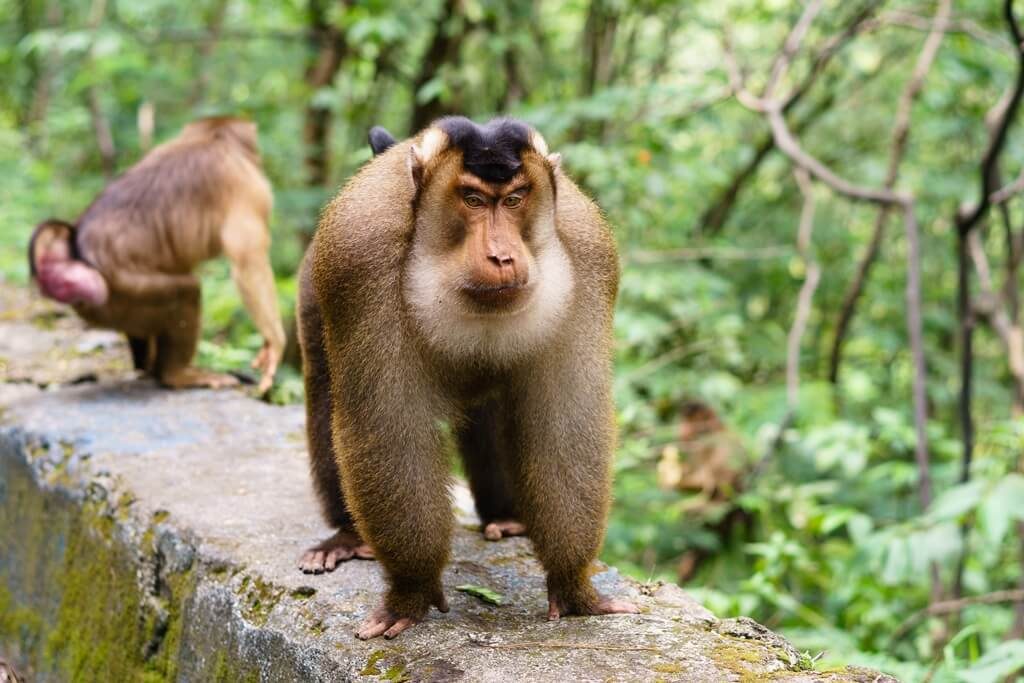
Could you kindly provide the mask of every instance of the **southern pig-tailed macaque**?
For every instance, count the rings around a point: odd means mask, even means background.
[[[422,620],[431,606],[448,610],[440,578],[449,556],[454,517],[449,492],[448,434],[454,434],[487,539],[527,533],[547,573],[548,617],[637,612],[632,603],[598,594],[588,578],[603,539],[610,498],[610,468],[615,438],[611,384],[612,315],[619,269],[613,238],[599,210],[562,171],[540,134],[518,121],[500,118],[482,126],[457,116],[441,119],[412,139],[388,146],[357,173],[325,210],[301,273],[299,299],[300,339],[305,363],[308,433],[314,482],[327,520],[339,532],[306,552],[299,562],[303,571],[322,572],[349,558],[374,556],[382,565],[389,586],[380,605],[368,615],[355,634],[360,638],[393,637]]]
[[[191,365],[200,332],[200,283],[192,272],[199,263],[225,254],[242,299],[265,343],[251,365],[262,373],[258,388],[261,394],[270,387],[286,343],[268,254],[270,243],[268,220],[272,205],[271,186],[262,171],[254,122],[219,116],[189,123],[178,137],[153,149],[138,163],[107,186],[74,224],[52,219],[38,225],[29,244],[30,270],[43,295],[72,306],[83,319],[96,326],[121,331],[127,336],[135,368],[150,374],[167,387],[222,387],[238,383],[235,377],[199,369]]]

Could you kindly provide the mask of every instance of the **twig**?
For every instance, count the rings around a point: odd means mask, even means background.
[[[116,150],[109,122],[103,110],[98,86],[94,83],[88,86],[86,92],[86,102],[90,115],[98,148],[100,153],[104,174],[108,180],[113,177],[116,169]],[[87,23],[89,28],[93,33],[93,39],[103,21],[107,10],[106,0],[93,0],[89,12]],[[87,60],[92,62],[94,53],[94,45],[90,45]]]
[[[820,279],[820,266],[814,258],[811,246],[815,209],[815,201],[810,178],[804,169],[796,168],[793,173],[804,200],[800,216],[797,240],[797,249],[804,261],[806,274],[804,282],[799,291],[796,310],[787,341],[787,365],[786,373],[787,395],[787,410],[790,414],[797,412],[799,397],[799,364],[801,343],[810,313],[813,297]]]
[[[868,0],[851,15],[840,32],[826,39],[816,51],[810,67],[801,80],[784,100],[782,112],[785,116],[796,106],[811,89],[835,55],[855,37],[867,28],[875,12],[885,0]],[[774,137],[769,133],[755,148],[754,156],[738,171],[701,216],[698,224],[701,231],[713,234],[719,232],[735,204],[738,196],[746,182],[753,178],[760,165],[775,147]],[[801,115],[792,128],[798,133],[811,125],[834,101],[833,89],[826,89],[826,95]],[[876,70],[869,74],[869,78],[880,72]]]
[[[1005,203],[1010,199],[1024,190],[1024,169],[1014,181],[991,194],[990,200],[993,205],[1001,205]]]
[[[982,43],[1003,51],[1013,51],[1013,46],[1001,36],[987,31],[971,19],[959,17],[949,19],[946,29],[947,33],[955,33],[967,35]],[[878,25],[888,25],[930,32],[933,28],[934,23],[932,19],[901,10],[891,10],[881,14],[877,20]]]
[[[1019,603],[1024,601],[1024,589],[1013,589],[990,592],[986,594],[936,602],[906,618],[893,633],[892,638],[895,642],[903,638],[910,630],[928,616],[940,616],[959,612],[968,606],[999,604],[1009,602]]]
[[[968,237],[968,247],[978,278],[982,295],[974,300],[972,308],[979,315],[986,318],[1003,343],[1006,351],[1009,370],[1014,382],[1016,396],[1014,401],[1020,406],[1024,401],[1024,336],[1019,325],[1015,325],[1007,314],[1000,296],[995,291],[990,267],[978,231],[972,231]]]
[[[1008,98],[1004,98],[993,108],[997,115],[993,119],[989,141],[980,165],[980,177],[981,189],[978,201],[972,205],[964,204],[955,214],[958,240],[958,312],[960,320],[961,384],[959,402],[959,413],[962,443],[961,482],[969,482],[974,442],[974,428],[972,414],[973,350],[974,315],[971,309],[969,239],[971,233],[987,213],[992,203],[992,196],[999,181],[998,162],[1005,143],[1009,128],[1016,116],[1024,91],[1024,41],[1013,8],[1013,0],[1004,0],[1004,17],[1017,55],[1017,73],[1013,88]],[[966,552],[966,544],[955,569],[952,587],[952,597],[957,598],[962,594],[962,581]],[[966,538],[967,526],[961,525],[961,535]]]
[[[838,193],[856,201],[872,202],[884,207],[898,207],[902,209],[908,237],[914,243],[908,254],[910,266],[907,295],[908,309],[908,321],[915,371],[914,387],[915,419],[917,442],[915,452],[919,470],[922,501],[930,502],[930,492],[926,424],[926,396],[920,308],[919,250],[916,245],[918,229],[914,209],[914,199],[912,195],[887,188],[879,189],[857,185],[841,177],[802,148],[789,130],[782,113],[779,101],[771,98],[769,92],[763,97],[756,97],[746,89],[742,72],[733,54],[727,35],[722,39],[725,62],[730,84],[740,102],[752,110],[763,112],[768,119],[777,146],[790,160],[809,174]],[[811,2],[807,5],[801,18],[790,34],[782,53],[775,63],[786,65],[791,57],[799,48],[800,38],[806,34],[807,26],[820,7],[820,3]],[[769,81],[770,85],[783,77],[781,73]],[[776,449],[781,437],[781,431],[775,442]]]
[[[909,138],[912,109],[935,59],[943,38],[948,29],[952,0],[942,0],[930,25],[929,32],[910,78],[905,86],[900,98],[895,122],[892,133],[892,142],[885,184],[886,189],[892,189],[897,181]],[[831,351],[829,377],[833,384],[837,385],[843,344],[859,298],[879,252],[888,218],[888,210],[883,208],[877,216],[868,249],[858,266],[857,273],[844,298]]]
[[[628,263],[643,264],[678,261],[709,260],[742,261],[751,260],[763,260],[785,258],[792,255],[793,249],[786,245],[772,245],[767,247],[744,248],[721,246],[697,247],[663,250],[637,250],[627,253],[623,260]]]
[[[823,6],[823,0],[811,0],[807,5],[798,21],[788,35],[785,42],[774,63],[768,80],[764,88],[763,97],[767,99],[773,97],[775,87],[788,70],[791,62],[798,50],[811,24]]]

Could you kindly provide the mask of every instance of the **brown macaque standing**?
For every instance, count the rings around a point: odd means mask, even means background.
[[[658,485],[665,489],[676,489],[686,492],[700,491],[708,502],[724,501],[733,498],[741,488],[741,479],[745,469],[745,456],[742,445],[734,433],[725,425],[712,407],[700,401],[694,401],[682,405],[679,427],[679,444],[685,454],[685,459],[680,462],[679,449],[670,446],[663,450],[658,466]]]
[[[681,409],[678,437],[678,445],[665,446],[657,467],[658,484],[661,488],[699,494],[687,507],[687,511],[715,520],[707,525],[718,536],[727,537],[738,529],[749,531],[749,514],[733,502],[743,490],[743,480],[749,469],[746,454],[739,438],[722,420],[712,406],[700,401],[692,401],[684,404]],[[679,582],[685,582],[692,578],[703,562],[710,554],[706,548],[691,548],[682,555],[677,564]],[[680,449],[684,457],[680,459]]]
[[[270,243],[268,220],[272,204],[271,186],[262,171],[255,124],[238,118],[219,117],[200,120],[187,125],[178,137],[153,149],[139,162],[107,186],[74,224],[52,219],[38,225],[28,246],[31,273],[45,296],[71,305],[82,318],[95,326],[117,330],[127,335],[135,367],[155,376],[162,384],[174,388],[193,386],[221,387],[238,383],[236,378],[191,366],[200,333],[200,283],[191,271],[200,263],[223,254],[229,259],[233,276],[247,310],[265,341],[252,366],[261,372],[260,394],[270,388],[286,343],[268,254]]]
[[[440,577],[449,557],[454,518],[449,493],[450,467],[445,457],[445,424],[454,431],[486,537],[528,533],[547,574],[548,616],[637,612],[633,604],[597,594],[588,575],[602,543],[610,497],[610,470],[615,436],[611,390],[612,314],[617,291],[618,265],[613,237],[598,208],[564,174],[540,134],[516,120],[497,119],[481,127],[459,116],[440,120],[414,138],[395,144],[385,132],[370,143],[385,150],[354,176],[324,212],[301,273],[299,299],[300,335],[305,367],[309,445],[315,486],[328,522],[340,531],[302,556],[300,567],[312,573],[332,569],[339,560],[372,555],[382,563],[389,589],[357,631],[358,638],[393,637],[422,620],[432,605],[447,611]]]

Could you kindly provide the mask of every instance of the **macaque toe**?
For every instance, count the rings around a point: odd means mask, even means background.
[[[374,559],[374,554],[372,548],[362,540],[357,532],[349,530],[340,530],[333,535],[305,551],[298,562],[299,569],[305,573],[319,574],[332,571],[341,563],[353,558],[366,559]]]
[[[487,523],[484,528],[483,533],[486,540],[492,541],[496,541],[500,540],[504,537],[521,536],[526,534],[526,526],[517,520],[507,519],[503,520],[497,520]]]
[[[361,640],[368,640],[382,635],[387,639],[392,639],[404,631],[419,623],[420,619],[412,617],[398,617],[385,606],[381,605],[372,611],[362,623],[354,635]]]
[[[640,608],[630,601],[613,598],[609,598],[599,595],[597,602],[590,606],[573,606],[559,597],[549,594],[549,602],[547,616],[548,620],[558,620],[561,616],[577,615],[581,616],[619,614],[635,614],[640,613]]]
[[[240,380],[229,374],[212,372],[193,367],[189,367],[176,372],[165,374],[161,377],[161,383],[170,388],[178,389],[187,388],[200,388],[221,389],[240,385]]]
[[[625,600],[610,598],[603,598],[597,605],[597,614],[636,614],[640,613],[640,608],[632,602]]]

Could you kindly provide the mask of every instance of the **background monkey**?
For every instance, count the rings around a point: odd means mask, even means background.
[[[36,227],[29,245],[30,270],[44,296],[72,305],[81,318],[97,326],[118,330],[127,334],[135,367],[154,375],[163,384],[172,387],[200,386],[219,387],[237,383],[236,378],[191,367],[200,331],[200,283],[191,271],[200,263],[224,253],[231,262],[232,274],[244,303],[265,342],[252,365],[261,371],[260,393],[270,388],[283,352],[285,340],[268,253],[270,242],[268,219],[272,204],[272,190],[261,169],[255,123],[236,118],[219,117],[200,120],[187,125],[178,137],[158,147],[104,189],[74,225],[51,218]]]
[[[390,586],[382,602],[359,627],[358,638],[393,637],[422,619],[431,605],[447,610],[440,574],[447,561],[453,522],[441,423],[452,425],[487,536],[527,532],[546,570],[550,616],[638,611],[633,604],[599,595],[589,581],[589,568],[602,543],[610,493],[610,464],[615,436],[610,386],[612,314],[617,291],[618,265],[613,238],[597,207],[559,170],[559,161],[538,133],[514,119],[497,119],[481,127],[464,118],[443,118],[413,139],[395,144],[385,132],[370,136],[377,155],[345,187],[324,212],[300,277],[299,314],[307,393],[308,434],[314,480],[327,519],[340,532],[306,552],[299,564],[306,571],[330,570],[338,560],[374,554],[382,564]]]

